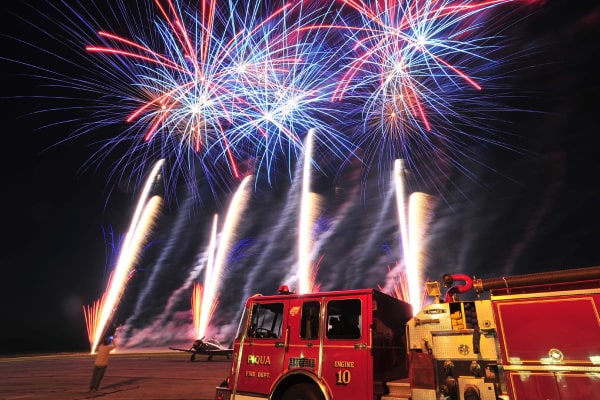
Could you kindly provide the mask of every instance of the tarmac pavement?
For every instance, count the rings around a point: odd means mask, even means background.
[[[168,400],[172,399],[187,400],[214,400],[216,388],[228,374],[232,362],[223,356],[216,356],[209,362],[206,356],[196,355],[196,361],[192,362],[188,353],[162,352],[158,353],[113,353],[98,392],[87,392],[93,368],[94,356],[86,353],[78,353],[20,357],[0,357],[0,400],[68,400],[91,399],[124,400]]]

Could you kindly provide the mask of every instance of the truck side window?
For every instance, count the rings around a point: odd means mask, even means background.
[[[252,318],[251,323],[248,329],[247,336],[253,338],[281,338],[283,315],[284,306],[283,303],[256,303],[252,309]]]
[[[345,300],[333,300],[327,303],[327,338],[332,339],[357,339],[362,336],[361,317],[361,303],[359,299],[349,299]]]
[[[301,338],[309,340],[318,338],[319,333],[320,309],[320,303],[317,301],[309,301],[302,304],[302,316],[300,330],[300,334]]]

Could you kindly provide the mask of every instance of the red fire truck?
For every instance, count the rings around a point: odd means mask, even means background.
[[[272,296],[255,295],[247,300],[234,345],[230,375],[216,389],[216,400],[270,399],[275,400],[440,400],[583,400],[600,399],[600,266],[545,273],[488,279],[472,279],[458,291],[455,286],[448,290],[454,294],[466,292],[467,287],[474,290],[473,301],[447,297],[440,301],[441,290],[439,282],[426,282],[427,292],[436,299],[414,315],[410,305],[373,289],[339,291],[298,295],[284,291]]]

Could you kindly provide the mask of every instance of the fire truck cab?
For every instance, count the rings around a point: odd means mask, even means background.
[[[216,389],[216,400],[240,399],[303,400],[565,400],[600,399],[600,266],[509,277],[472,280],[460,274],[454,276],[470,281],[459,288],[451,287],[442,302],[439,282],[427,282],[426,287],[429,294],[435,297],[435,303],[424,306],[413,318],[411,305],[372,289],[294,295],[255,296],[247,300],[239,331],[234,343],[232,367],[228,378]],[[470,300],[460,300],[456,293],[464,293],[472,288],[477,296]],[[490,298],[479,296],[486,291]],[[447,279],[447,288],[454,279]]]
[[[222,385],[217,388],[216,399],[259,399],[288,400],[300,398],[313,400],[378,398],[386,392],[385,381],[408,378],[406,326],[412,315],[412,306],[374,289],[364,289],[299,295],[286,293],[269,296],[256,295],[247,300],[244,311],[234,343],[230,375]]]

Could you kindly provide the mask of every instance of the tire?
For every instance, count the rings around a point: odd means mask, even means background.
[[[319,389],[315,384],[307,383],[300,383],[290,386],[283,394],[280,400],[324,400],[324,396]]]

